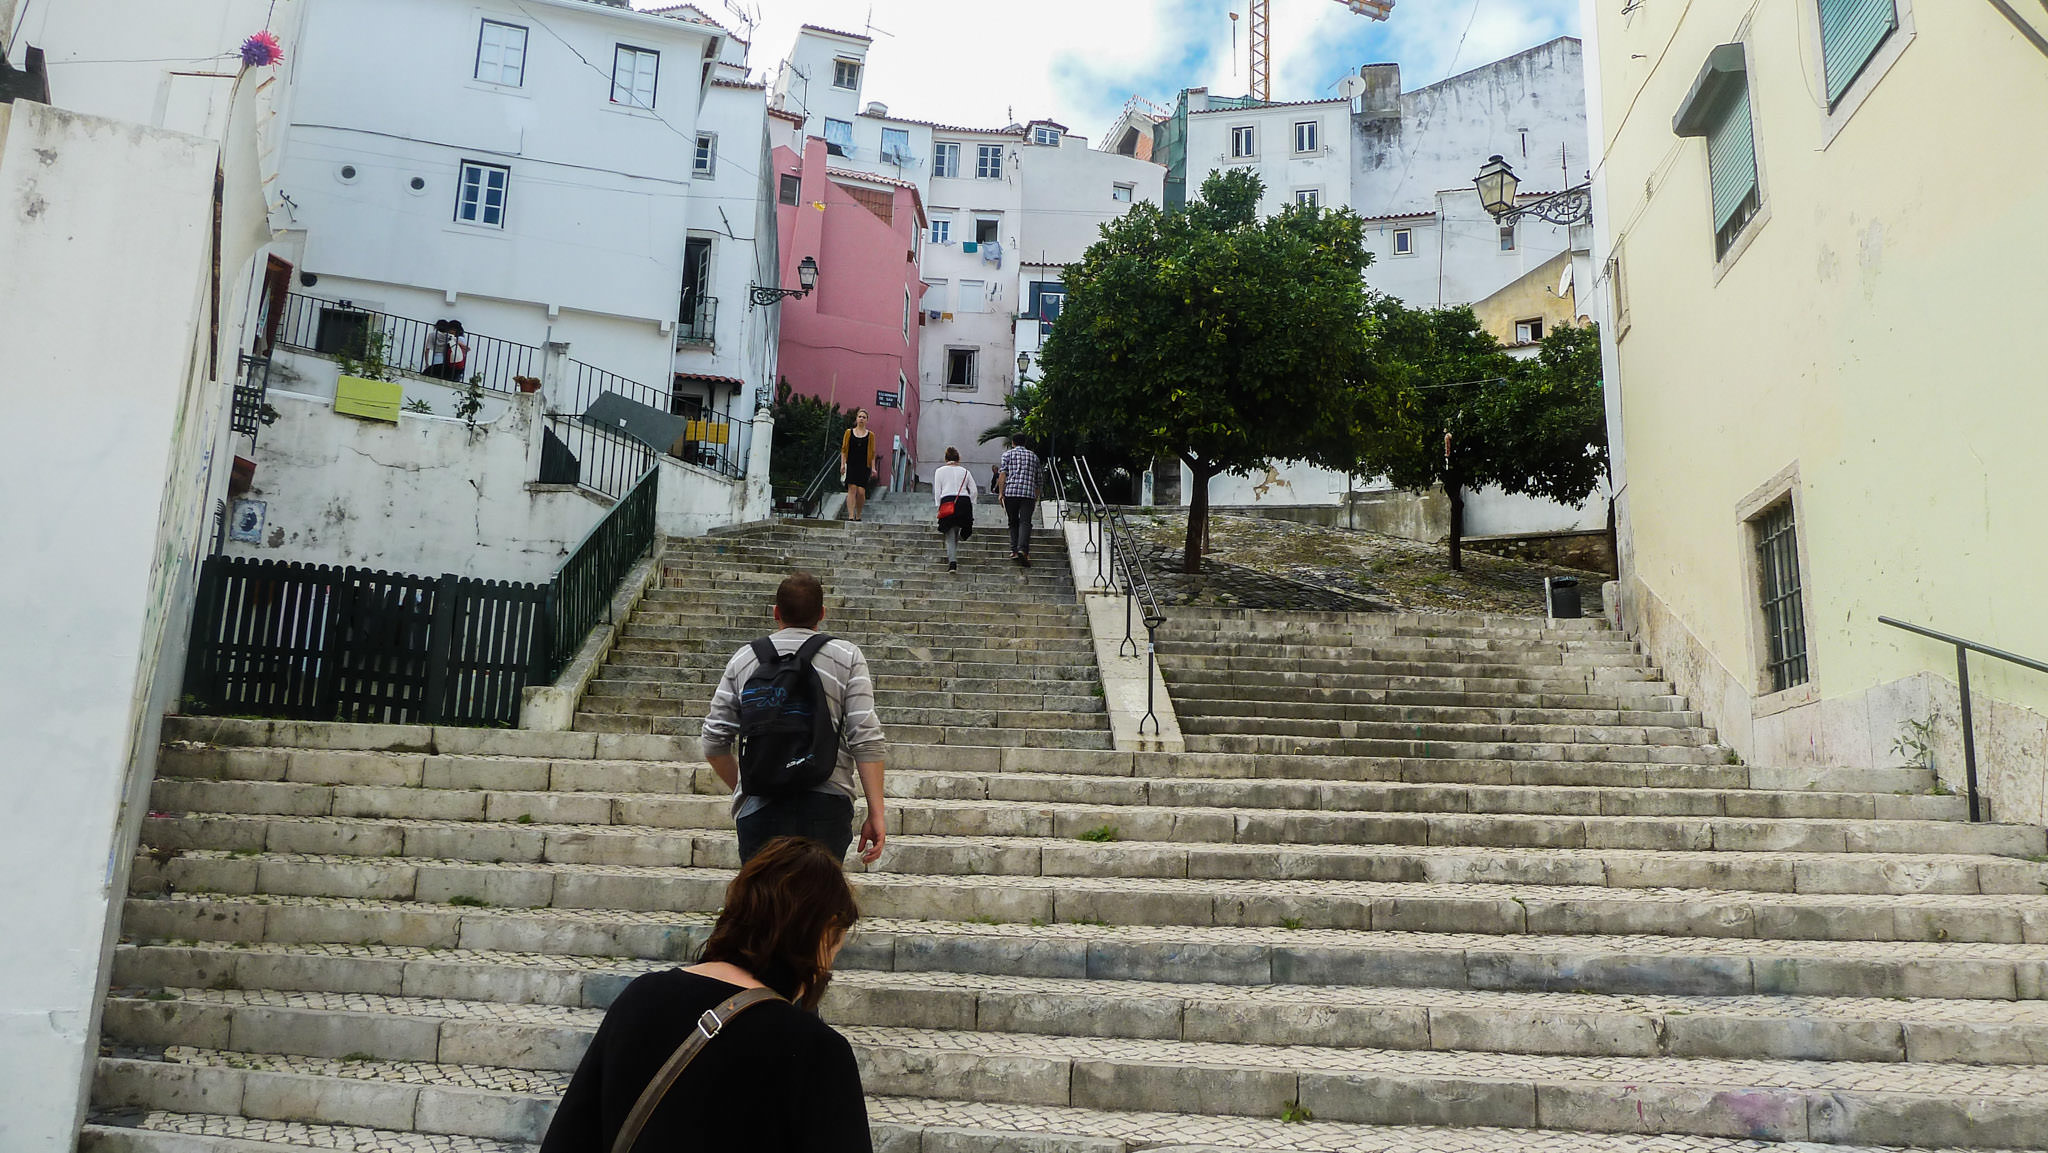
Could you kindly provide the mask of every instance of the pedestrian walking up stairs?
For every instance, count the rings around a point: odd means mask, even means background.
[[[285,1148],[504,1152],[529,1149],[609,1000],[632,975],[685,960],[703,940],[735,863],[724,798],[687,734],[717,665],[763,618],[772,578],[800,563],[826,575],[831,626],[873,657],[892,739],[890,848],[856,883],[865,912],[824,1008],[860,1053],[879,1148],[894,1153],[1120,1153],[1140,1149],[1292,1151],[1759,1150],[1778,1142],[1860,1148],[2048,1148],[2048,833],[2026,826],[1971,826],[1922,771],[1792,773],[1736,764],[1625,640],[1595,625],[1461,618],[1178,612],[1161,647],[1189,752],[1116,752],[1085,679],[1086,637],[1056,540],[1028,573],[1000,561],[1000,534],[978,536],[958,578],[944,572],[928,529],[796,524],[677,544],[569,734],[188,719],[172,723],[117,953],[87,1151],[265,1153]]]

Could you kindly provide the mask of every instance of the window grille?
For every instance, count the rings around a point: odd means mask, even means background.
[[[1793,505],[1789,498],[1760,515],[1754,523],[1760,578],[1760,599],[1767,644],[1767,664],[1773,691],[1781,691],[1806,682],[1809,677]]]

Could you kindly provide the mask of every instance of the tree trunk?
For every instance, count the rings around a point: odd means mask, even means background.
[[[1209,505],[1209,482],[1214,473],[1190,462],[1189,466],[1192,477],[1192,489],[1188,511],[1187,531],[1184,543],[1182,572],[1190,574],[1199,573],[1203,548],[1206,540]]]
[[[1449,567],[1454,571],[1462,571],[1462,537],[1464,533],[1464,521],[1465,501],[1460,484],[1447,481],[1444,486],[1450,503]]]

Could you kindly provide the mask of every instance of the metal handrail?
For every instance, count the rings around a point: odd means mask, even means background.
[[[1133,632],[1132,611],[1139,612],[1148,635],[1143,651],[1147,661],[1147,710],[1138,727],[1142,735],[1145,721],[1151,721],[1156,736],[1162,728],[1155,709],[1153,684],[1156,660],[1156,633],[1166,620],[1150,580],[1142,555],[1120,508],[1105,501],[1090,465],[1084,457],[1071,457],[1076,479],[1085,500],[1098,561],[1098,587],[1115,587],[1113,582],[1120,572],[1126,611],[1126,633],[1119,647],[1119,655],[1139,656]],[[1105,554],[1109,559],[1108,582],[1102,579]],[[1055,468],[1056,487],[1064,491]]]
[[[804,516],[813,518],[822,502],[825,488],[829,483],[839,461],[838,452],[830,452],[826,457],[818,471],[808,483],[798,498],[798,507]]]
[[[1981,819],[1968,666],[1968,654],[1973,651],[2043,673],[2048,673],[2048,663],[2024,657],[1987,645],[1928,628],[1880,615],[1879,623],[1952,645],[1956,651],[1969,820],[1975,823]]]
[[[579,650],[587,633],[601,620],[609,619],[619,584],[637,561],[652,549],[656,534],[659,470],[649,466],[613,508],[593,526],[558,569],[549,584],[546,599],[550,646],[547,676],[555,680]]]

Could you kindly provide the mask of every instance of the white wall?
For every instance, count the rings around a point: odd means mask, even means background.
[[[925,205],[929,219],[951,221],[951,241],[932,244],[928,228],[920,269],[926,284],[934,286],[921,303],[927,322],[920,339],[919,391],[922,404],[916,449],[921,480],[929,481],[948,447],[959,448],[964,463],[984,473],[1003,451],[1000,443],[977,444],[981,432],[1006,417],[1005,399],[1016,387],[1016,363],[1013,320],[1022,309],[1020,256],[1024,227],[1023,171],[1034,152],[1048,150],[1025,145],[1015,134],[937,132],[932,140],[958,143],[961,152],[958,177],[932,177]],[[947,350],[971,347],[977,354],[976,380],[972,389],[946,388]],[[974,239],[977,219],[995,219],[1002,252],[999,264],[987,261],[985,251],[966,252],[965,243]],[[1004,160],[1001,179],[976,177],[977,148],[985,143],[1002,147]],[[972,301],[962,282],[981,284]],[[930,319],[933,310],[951,314],[951,319]]]
[[[780,66],[772,92],[779,106],[806,117],[805,134],[824,138],[824,118],[852,121],[864,107],[860,99],[867,82],[865,59],[871,43],[867,37],[830,32],[807,25],[799,30],[795,45]],[[834,61],[840,57],[861,63],[854,89],[834,88]]]
[[[211,0],[201,3],[164,4],[156,0],[35,0],[27,6],[19,38],[8,40],[8,51],[18,62],[26,45],[45,48],[53,103],[68,109],[127,122],[218,138],[224,125],[239,59],[217,55],[234,51],[248,35],[268,25],[290,51],[294,46],[298,0]],[[0,38],[14,27],[11,18],[0,29]]]
[[[675,372],[738,378],[745,382],[741,387],[698,381],[679,381],[679,390],[703,397],[707,406],[741,419],[750,418],[756,388],[772,383],[777,311],[749,308],[748,289],[751,284],[775,284],[779,265],[778,238],[773,212],[776,183],[767,146],[766,93],[756,87],[717,83],[707,91],[699,128],[717,136],[717,152],[710,177],[696,176],[688,211],[689,236],[711,240],[710,296],[717,301],[712,343],[685,342],[679,328],[673,364]]]
[[[1348,101],[1337,100],[1242,109],[1220,109],[1191,113],[1188,118],[1188,174],[1190,198],[1198,196],[1201,185],[1210,173],[1248,166],[1258,173],[1266,189],[1259,206],[1262,217],[1273,215],[1295,201],[1297,190],[1314,189],[1325,207],[1349,205],[1353,175],[1353,144]],[[1315,150],[1297,153],[1294,149],[1294,124],[1313,121],[1318,127],[1319,141]],[[1247,158],[1231,155],[1231,129],[1251,126],[1255,153]]]
[[[0,734],[5,734],[0,810],[8,815],[0,863],[15,881],[1,899],[0,1077],[9,1100],[0,1113],[0,1149],[54,1153],[72,1148],[96,1041],[101,974],[151,766],[160,710],[176,686],[175,656],[159,678],[159,655],[182,635],[190,609],[177,593],[196,551],[222,387],[205,381],[203,303],[207,289],[214,178],[219,148],[211,141],[20,103],[0,108],[0,202],[21,207],[0,234],[1,397],[21,434],[0,461],[0,533],[9,557],[0,570],[0,652],[38,657],[0,664]],[[93,267],[147,269],[148,275],[68,276]],[[120,340],[107,340],[107,317],[119,317]],[[91,420],[81,421],[80,395],[93,396]]]
[[[287,63],[296,90],[274,225],[304,234],[302,270],[321,277],[312,294],[333,297],[332,288],[389,285],[418,319],[458,314],[471,329],[537,346],[550,335],[576,343],[575,358],[653,386],[664,383],[680,294],[695,131],[703,89],[703,56],[716,33],[704,26],[602,6],[558,0],[483,0],[306,0],[304,35]],[[459,167],[467,159],[511,169],[503,229],[455,221]],[[523,85],[503,87],[474,78],[478,33],[485,17],[528,28]],[[654,112],[611,103],[610,64],[619,41],[662,53]],[[513,306],[518,317],[473,323],[467,312],[495,300]]]

